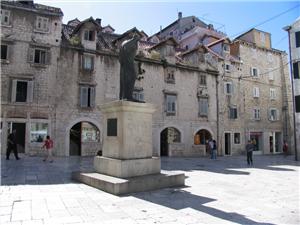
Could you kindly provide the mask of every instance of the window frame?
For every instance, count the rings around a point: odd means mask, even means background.
[[[4,42],[2,42],[1,45],[1,62],[5,62],[8,63],[9,61],[9,56],[10,46]],[[2,46],[6,46],[6,57],[4,58],[2,58]]]
[[[253,98],[259,98],[260,96],[260,92],[259,87],[253,87]]]
[[[272,100],[276,100],[276,95],[277,97],[276,93],[276,89],[274,88],[270,88],[270,99]]]
[[[296,31],[295,34],[295,46],[296,48],[300,47],[300,31]]]
[[[233,95],[233,83],[231,82],[224,82],[224,93],[227,95],[231,95],[229,96]],[[229,86],[227,86],[228,84]],[[229,89],[227,88],[229,87]]]
[[[81,68],[83,71],[90,72],[94,71],[94,65],[95,57],[93,55],[89,55],[85,54],[83,55],[82,56],[82,63]],[[91,59],[91,68],[87,68],[86,65],[86,59],[89,58]]]
[[[279,110],[276,108],[269,108],[269,121],[278,121],[279,119]],[[273,119],[272,115],[272,111],[276,112],[275,113],[275,117]]]
[[[11,11],[6,9],[1,9],[1,22],[1,26],[10,26],[10,25],[11,20],[10,22],[11,18],[10,20],[11,16]],[[8,17],[7,18],[8,18],[7,20],[9,21],[5,22],[4,23],[4,18]],[[6,13],[4,12],[8,13],[8,15],[4,15],[4,16],[3,18],[2,14]]]
[[[29,134],[30,136],[29,140],[30,138],[30,143],[33,144],[42,144],[44,140],[45,140],[47,135],[49,135],[49,122],[32,121],[30,123],[30,130]],[[45,125],[46,123],[47,127],[47,133],[43,135],[44,137],[42,141],[33,141],[32,138],[32,132],[33,124],[43,124]]]
[[[91,85],[90,85],[80,85],[79,88],[79,107],[82,109],[91,109],[95,108],[96,89],[96,87]],[[86,90],[86,93],[83,92]]]
[[[177,94],[169,93],[165,93],[165,111],[167,116],[175,116],[177,113]],[[169,103],[168,99],[172,99],[173,98],[176,100],[174,101],[170,101]],[[171,110],[169,110],[169,106],[171,105]],[[173,109],[174,107],[174,111]]]
[[[33,102],[33,98],[34,84],[33,80],[17,79],[12,79],[11,94],[11,102],[14,103],[23,103],[21,104],[31,103]],[[27,83],[26,92],[26,100],[24,101],[17,101],[17,94],[18,82],[25,82]]]
[[[46,66],[50,64],[51,58],[51,52],[49,48],[38,46],[29,46],[28,53],[28,62],[32,64],[32,65],[39,66]],[[36,62],[36,55],[37,57],[36,51],[39,51],[39,62]],[[44,51],[44,60],[42,60],[42,54]]]
[[[134,88],[132,96],[135,100],[143,102],[144,100],[144,90],[142,89]]]
[[[293,78],[296,79],[300,79],[300,61],[296,62],[294,62],[293,65]]]
[[[238,110],[237,106],[229,106],[229,110],[228,111],[229,115],[229,119],[235,120],[233,119],[238,119]]]
[[[200,75],[199,78],[199,85],[202,86],[207,86],[207,76],[205,75]]]
[[[254,78],[259,78],[259,69],[256,67],[251,67],[251,76]],[[253,72],[256,71],[256,74]]]
[[[48,17],[36,16],[35,27],[34,31],[36,32],[49,33],[50,31],[50,19]],[[40,22],[40,26],[39,28],[39,24]],[[45,26],[46,24],[46,28]]]
[[[260,119],[261,121],[260,112],[260,108],[253,108],[253,120],[259,121]]]
[[[95,30],[90,30],[86,29],[85,31],[84,29],[83,35],[83,39],[86,41],[95,41]]]
[[[233,139],[233,142],[235,145],[240,145],[241,143],[241,133],[239,132],[234,132],[233,137],[234,141]],[[238,135],[238,142],[236,142],[236,135]]]

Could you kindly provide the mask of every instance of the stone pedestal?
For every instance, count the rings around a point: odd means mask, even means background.
[[[96,173],[74,173],[73,176],[75,179],[113,194],[124,194],[139,191],[145,191],[167,187],[184,186],[184,174],[180,173],[160,173],[161,169],[161,165],[160,158],[156,157],[152,157],[152,115],[156,109],[151,104],[126,101],[115,101],[101,105],[101,112],[103,113],[104,125],[104,135],[102,155],[94,157],[94,166]]]

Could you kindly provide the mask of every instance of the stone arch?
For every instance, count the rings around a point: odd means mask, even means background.
[[[213,138],[213,132],[209,129],[202,127],[194,131],[194,144],[196,145],[203,144],[207,144],[207,141],[212,138]]]
[[[93,124],[100,132],[100,143],[102,143],[102,134],[103,130],[101,129],[102,127],[100,123],[96,120],[91,118],[83,117],[79,117],[81,118],[77,118],[71,122],[69,124],[66,128],[65,131],[65,155],[67,156],[71,155],[69,154],[70,144],[70,129],[75,125],[82,122],[87,122]]]
[[[169,156],[169,145],[175,143],[182,143],[182,132],[174,126],[165,126],[160,132],[160,155],[163,156]]]

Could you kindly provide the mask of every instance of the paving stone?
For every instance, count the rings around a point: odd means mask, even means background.
[[[28,157],[23,154],[21,162],[12,160],[8,162],[2,159],[1,167],[2,177],[0,189],[0,224],[47,224],[51,225],[66,224],[185,224],[300,224],[299,213],[299,182],[300,164],[289,157],[285,158],[281,155],[261,156],[254,156],[255,167],[247,167],[245,157],[238,156],[226,157],[219,157],[217,161],[213,161],[207,158],[162,158],[162,169],[184,172],[186,176],[186,187],[165,189],[149,192],[145,192],[122,196],[115,196],[83,184],[77,183],[70,179],[71,171],[77,171],[81,168],[92,170],[93,157],[65,157],[57,158],[53,164],[43,164],[41,157]]]

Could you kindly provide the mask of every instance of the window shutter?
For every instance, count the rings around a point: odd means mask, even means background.
[[[29,47],[28,52],[28,59],[27,57],[28,62],[33,63],[34,61],[34,49]]]
[[[299,71],[299,65],[298,67],[299,63],[297,62],[295,63],[293,63],[293,71],[294,79],[299,79],[300,78]]]
[[[254,68],[250,67],[250,75],[253,76],[253,69]]]
[[[84,55],[81,55],[81,67],[82,71],[85,67],[84,64],[85,66],[85,59]]]
[[[93,72],[94,68],[94,57],[91,57],[91,69]]]
[[[46,64],[50,64],[51,60],[51,51],[49,50],[46,51],[46,55],[45,58],[46,56],[45,63]]]
[[[28,81],[27,84],[27,102],[29,102],[29,103],[33,101],[33,81]]]
[[[276,110],[276,119],[274,120],[279,120],[280,116],[279,114],[279,110],[277,108]]]
[[[230,85],[230,90],[231,94],[235,94],[234,93],[235,89],[234,91],[234,86],[232,82]]]
[[[95,107],[95,87],[90,87],[90,107]]]
[[[83,107],[87,107],[88,105],[88,87],[80,87],[80,106]]]
[[[11,102],[15,102],[16,100],[16,94],[17,80],[12,80],[12,84],[11,95]]]

